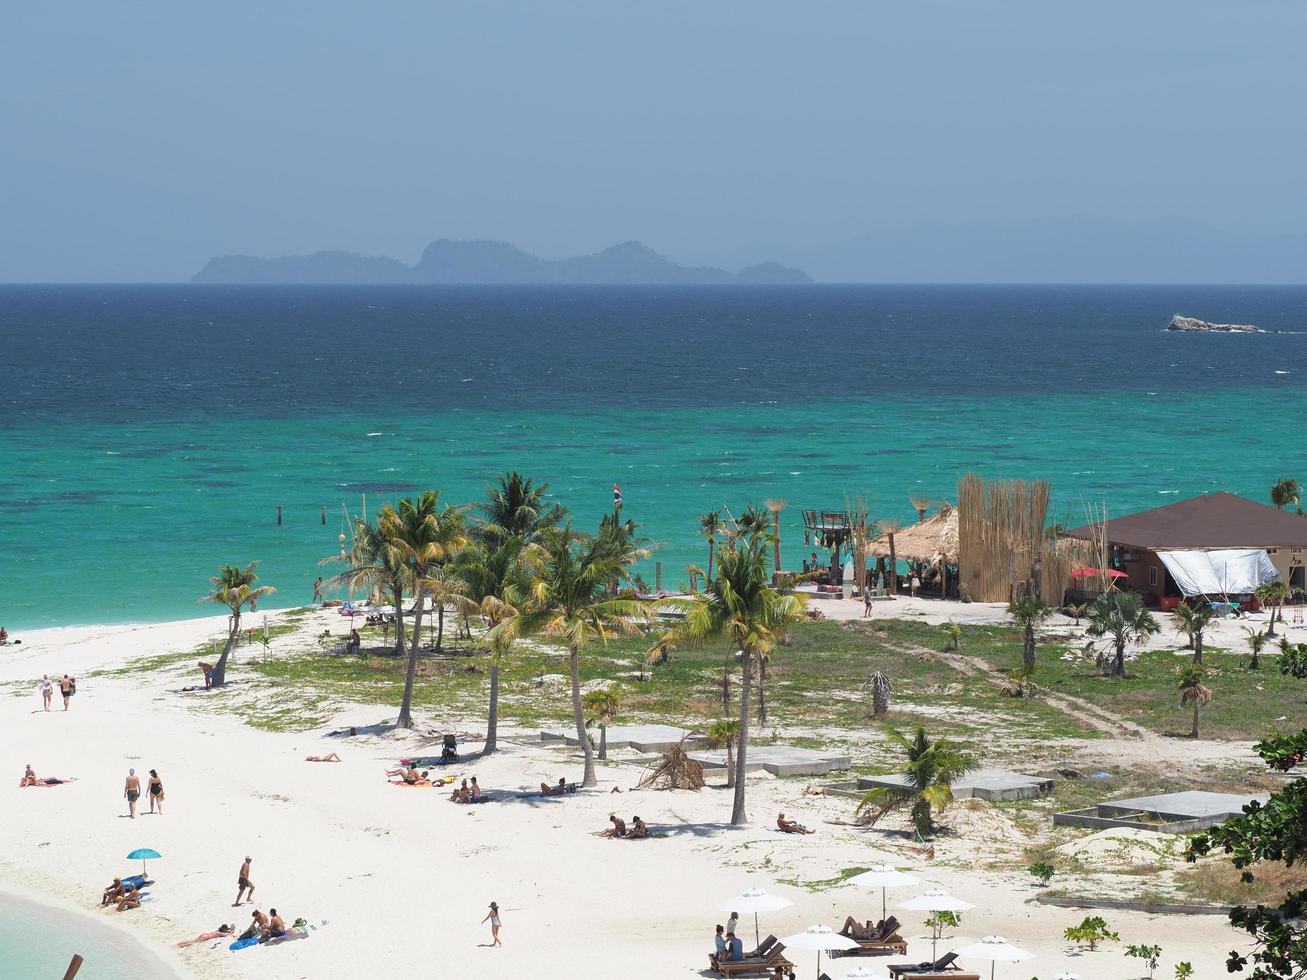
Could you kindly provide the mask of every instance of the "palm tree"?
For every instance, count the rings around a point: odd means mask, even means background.
[[[1088,605],[1084,603],[1079,604],[1067,605],[1064,609],[1065,614],[1073,616],[1074,620],[1074,625],[1079,626],[1081,617],[1085,615]]]
[[[354,538],[352,548],[344,558],[334,555],[324,559],[320,564],[346,562],[349,567],[331,578],[327,588],[345,588],[352,594],[357,591],[367,594],[382,593],[390,597],[396,611],[397,631],[395,653],[401,657],[405,655],[405,636],[400,612],[407,579],[407,571],[399,555],[391,548],[377,525],[358,519],[354,523]]]
[[[579,661],[581,649],[592,640],[606,641],[611,634],[636,632],[649,618],[649,607],[628,590],[608,595],[610,581],[628,576],[627,567],[635,559],[632,552],[618,552],[614,539],[574,535],[570,524],[543,530],[526,595],[517,611],[491,630],[491,636],[502,641],[527,636],[560,636],[568,646],[574,724],[584,757],[584,786],[597,785],[593,755],[586,735],[580,686]]]
[[[911,806],[911,818],[920,840],[926,838],[933,830],[932,812],[942,812],[953,800],[951,782],[977,766],[976,760],[958,749],[944,736],[931,741],[922,726],[917,726],[912,740],[892,728],[888,730],[889,736],[906,751],[907,759],[903,772],[907,778],[905,784],[878,787],[865,794],[858,806],[858,813],[871,811],[870,823],[874,824],[889,811],[906,806]]]
[[[708,563],[705,579],[711,581],[713,574],[715,545],[717,537],[722,529],[721,511],[713,510],[699,517],[700,532],[708,542]]]
[[[897,595],[897,560],[895,536],[896,532],[901,529],[901,522],[894,519],[883,519],[878,522],[882,533],[887,536],[889,549],[888,586],[889,595]]]
[[[787,629],[804,618],[804,600],[799,596],[771,587],[766,552],[770,539],[765,519],[761,522],[738,523],[734,544],[720,555],[716,577],[710,581],[704,593],[689,600],[668,600],[665,604],[685,611],[685,620],[669,631],[675,643],[701,643],[716,637],[726,637],[740,652],[741,674],[738,749],[731,825],[740,826],[746,822],[744,777],[748,744],[750,698],[754,659],[761,653],[770,653]]]
[[[1300,503],[1302,490],[1298,480],[1290,478],[1281,478],[1272,487],[1270,491],[1270,498],[1274,506],[1278,509],[1283,509],[1288,506],[1292,505],[1296,506]]]
[[[1115,656],[1109,676],[1125,676],[1124,653],[1127,641],[1132,639],[1137,643],[1158,632],[1160,627],[1155,618],[1145,609],[1141,598],[1134,593],[1110,592],[1101,596],[1093,602],[1087,613],[1089,635],[1096,637],[1110,637],[1115,649]]]
[[[620,708],[620,693],[616,688],[609,687],[591,690],[583,696],[583,706],[599,723],[600,728],[599,761],[607,761],[606,729],[607,725],[617,715]]]
[[[787,501],[783,499],[768,499],[764,501],[764,505],[771,514],[773,519],[773,546],[774,552],[773,567],[774,573],[782,570],[781,559],[781,536],[780,513],[787,505]]]
[[[891,679],[881,671],[874,671],[867,681],[867,685],[871,687],[873,704],[872,716],[877,717],[888,712],[893,688]]]
[[[1023,672],[1027,677],[1033,674],[1036,663],[1036,627],[1051,615],[1052,610],[1039,599],[1032,595],[1027,595],[1010,604],[1008,612],[1014,624],[1023,631]]]
[[[411,704],[419,651],[420,629],[428,582],[453,555],[467,544],[462,515],[464,508],[440,505],[438,491],[423,491],[416,501],[406,498],[393,507],[386,505],[378,515],[378,528],[388,548],[404,567],[414,595],[413,639],[409,652],[404,691],[396,727],[412,728]],[[403,631],[402,610],[397,609],[398,627]],[[443,620],[443,606],[439,606],[439,614]]]
[[[1188,648],[1194,650],[1194,663],[1199,664],[1203,662],[1203,645],[1204,631],[1210,624],[1214,616],[1210,605],[1195,606],[1183,601],[1175,610],[1175,617],[1177,628],[1188,636]]]
[[[734,752],[738,744],[739,728],[739,718],[730,717],[717,719],[708,725],[706,734],[710,744],[713,748],[725,748],[725,765],[727,780],[727,788],[734,788],[736,781],[736,775],[734,763]]]
[[[1281,605],[1292,596],[1292,592],[1284,582],[1278,580],[1258,587],[1254,593],[1260,604],[1270,610],[1268,636],[1272,638],[1276,636],[1275,624],[1278,612],[1278,618],[1283,621]]]
[[[210,578],[211,590],[198,601],[202,603],[214,603],[230,609],[227,639],[217,663],[210,674],[213,687],[225,684],[225,671],[229,656],[240,634],[241,611],[245,605],[253,606],[260,597],[276,592],[275,588],[267,585],[257,586],[258,577],[255,571],[258,562],[254,561],[243,567],[227,564],[221,566],[217,575]]]
[[[1255,670],[1260,669],[1260,655],[1269,639],[1269,634],[1265,631],[1254,630],[1250,627],[1245,627],[1244,630],[1246,634],[1251,656],[1248,668]]]
[[[546,484],[535,485],[531,479],[513,470],[499,477],[496,485],[487,488],[487,501],[478,506],[482,516],[476,527],[477,537],[498,539],[517,538],[526,543],[536,540],[540,533],[561,523],[566,516],[566,510],[559,504],[549,504],[544,500],[550,486]]]
[[[1199,662],[1185,666],[1180,672],[1180,705],[1192,704],[1193,709],[1191,737],[1197,739],[1199,735],[1199,709],[1212,701],[1213,691],[1202,682],[1206,679],[1206,670]]]

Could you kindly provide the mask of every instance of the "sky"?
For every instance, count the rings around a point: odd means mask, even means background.
[[[931,277],[931,246],[969,228],[1015,247],[1014,272],[1045,236],[1078,239],[1085,225],[1115,229],[1066,259],[1094,263],[1141,226],[1162,230],[1157,250],[1194,237],[1237,242],[1253,275],[1264,251],[1307,232],[1307,74],[1300,59],[1307,9],[1299,0],[1055,3],[1025,0],[915,0],[495,2],[288,0],[204,4],[64,0],[0,6],[0,281],[176,281],[218,254],[282,255],[337,248],[413,261],[434,237],[505,239],[549,258],[582,253],[634,238],[678,260],[736,265],[769,257],[808,264],[819,278]],[[915,264],[895,266],[893,242],[910,240]]]

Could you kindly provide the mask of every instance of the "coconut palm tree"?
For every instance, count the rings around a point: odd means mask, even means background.
[[[517,538],[526,543],[534,541],[543,530],[559,525],[566,518],[566,510],[559,503],[550,504],[545,500],[549,487],[547,483],[535,485],[531,479],[513,470],[498,477],[497,484],[487,488],[487,500],[478,506],[481,516],[475,527],[477,537],[484,539],[489,537],[501,541],[508,538]]]
[[[1199,664],[1203,663],[1203,648],[1204,632],[1215,616],[1209,604],[1195,606],[1183,601],[1175,610],[1175,620],[1178,629],[1188,636],[1188,648],[1194,651],[1194,663]]]
[[[621,699],[619,690],[611,687],[593,689],[583,696],[583,707],[594,718],[598,720],[600,728],[599,761],[606,761],[607,757],[606,731],[607,725],[619,712]]]
[[[724,717],[713,721],[707,726],[706,734],[712,748],[722,748],[726,751],[724,761],[727,779],[727,788],[734,788],[736,780],[736,775],[734,763],[734,754],[738,744],[739,728],[739,719],[732,717]]]
[[[1251,656],[1249,663],[1249,668],[1255,670],[1260,669],[1260,656],[1268,641],[1270,635],[1265,631],[1255,630],[1250,627],[1244,627]]]
[[[712,510],[700,516],[699,521],[700,530],[708,544],[708,560],[706,578],[709,582],[713,577],[714,555],[716,540],[723,527],[720,510]]]
[[[407,578],[407,570],[397,552],[392,549],[377,525],[358,519],[354,523],[354,534],[352,547],[345,557],[334,555],[322,560],[321,564],[345,562],[348,568],[332,577],[327,586],[331,589],[344,587],[352,594],[357,591],[369,595],[380,593],[389,596],[396,611],[397,632],[395,651],[397,656],[405,656],[406,640],[400,615]]]
[[[1036,662],[1036,627],[1051,615],[1053,610],[1033,595],[1026,595],[1010,604],[1008,613],[1014,624],[1023,631],[1023,673],[1028,676],[1034,673]]]
[[[1199,663],[1192,663],[1180,670],[1180,707],[1191,704],[1193,709],[1191,737],[1197,739],[1199,735],[1199,710],[1211,701],[1213,696],[1212,690],[1203,683],[1206,678],[1206,669]]]
[[[930,740],[923,727],[918,725],[911,740],[895,729],[888,729],[889,736],[905,750],[907,758],[903,773],[907,778],[903,785],[878,787],[865,794],[858,806],[858,813],[870,813],[870,823],[874,824],[888,812],[906,806],[910,807],[911,818],[919,838],[924,840],[933,830],[932,813],[942,812],[953,801],[952,782],[977,766],[976,760],[955,747],[946,737]]]
[[[790,626],[804,619],[804,601],[800,596],[775,589],[770,583],[766,551],[770,538],[765,518],[760,522],[738,523],[734,543],[720,555],[716,577],[710,581],[704,593],[689,600],[667,600],[664,604],[683,611],[686,619],[669,631],[675,643],[702,643],[717,637],[726,637],[740,652],[741,671],[738,752],[731,824],[739,827],[746,822],[744,777],[748,744],[750,699],[754,661],[760,652],[770,652]],[[751,508],[745,514],[758,513]]]
[[[575,727],[584,757],[584,786],[596,786],[594,759],[585,730],[579,671],[581,649],[591,641],[605,642],[611,635],[636,632],[650,617],[650,608],[627,589],[610,596],[609,582],[628,576],[628,565],[636,559],[634,551],[619,552],[616,539],[575,535],[570,524],[542,531],[527,590],[517,611],[491,630],[492,638],[502,641],[528,636],[560,636],[568,647],[572,705]]]
[[[1092,603],[1087,613],[1089,635],[1095,637],[1109,637],[1114,647],[1115,654],[1109,676],[1125,676],[1124,656],[1126,643],[1132,639],[1137,643],[1158,632],[1160,627],[1155,618],[1145,609],[1141,598],[1136,594],[1113,591],[1102,595]]]
[[[252,609],[259,598],[275,592],[275,588],[269,585],[257,586],[258,577],[255,571],[258,562],[254,561],[243,567],[227,564],[221,566],[217,575],[210,578],[211,590],[198,601],[202,603],[212,603],[223,606],[230,610],[228,625],[228,636],[217,663],[210,674],[213,687],[225,684],[225,671],[229,656],[239,636],[242,609],[248,604]]]
[[[1270,491],[1270,498],[1274,506],[1281,510],[1288,506],[1300,504],[1302,491],[1299,481],[1291,478],[1281,478],[1272,487]]]
[[[411,705],[419,647],[421,623],[428,584],[442,566],[468,543],[462,515],[465,508],[440,505],[438,491],[423,491],[416,501],[405,497],[397,506],[384,506],[378,516],[378,528],[391,552],[406,569],[408,582],[414,594],[414,617],[412,643],[409,652],[404,691],[396,727],[412,728]],[[402,610],[397,609],[398,626],[402,633]],[[439,614],[443,619],[443,606],[439,606]]]

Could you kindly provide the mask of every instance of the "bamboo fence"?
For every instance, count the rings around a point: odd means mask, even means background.
[[[1042,594],[1047,580],[1043,567],[1045,552],[1055,553],[1056,549],[1046,547],[1045,528],[1051,489],[1047,481],[1000,480],[989,483],[977,474],[968,474],[959,482],[958,495],[959,529],[959,563],[962,593],[975,601],[1008,602],[1030,592]],[[1051,598],[1060,603],[1061,594],[1056,592]]]

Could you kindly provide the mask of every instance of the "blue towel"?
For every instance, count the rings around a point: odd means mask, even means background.
[[[254,946],[258,944],[258,939],[253,938],[234,941],[229,947],[230,951],[235,951],[249,947]]]

